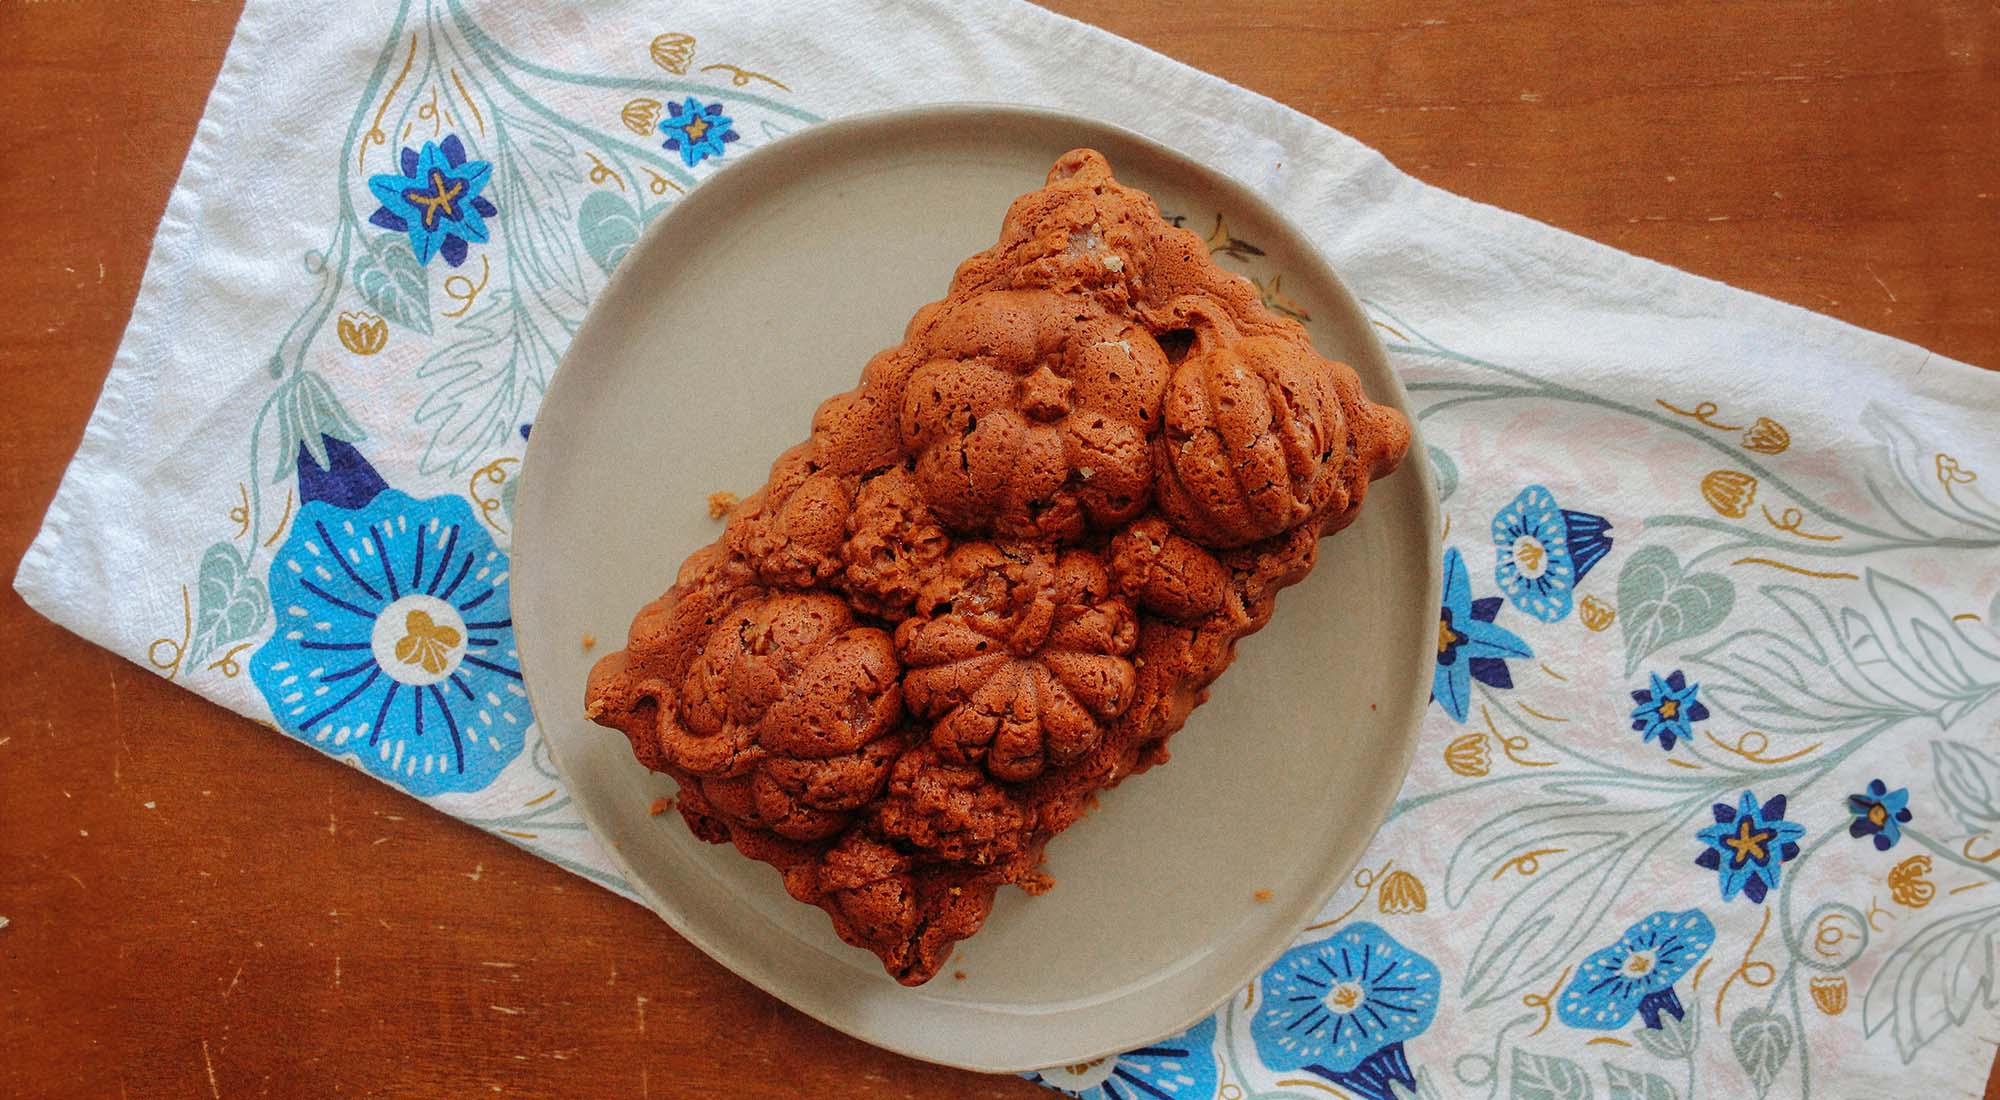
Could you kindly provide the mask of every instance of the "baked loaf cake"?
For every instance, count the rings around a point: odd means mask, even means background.
[[[1250,282],[1216,268],[1202,239],[1163,220],[1150,196],[1117,183],[1102,155],[1084,148],[1061,156],[1042,187],[1011,205],[997,245],[959,266],[946,297],[917,311],[900,344],[873,357],[856,388],[826,400],[807,439],[777,458],[766,485],[735,509],[722,536],[684,562],[671,589],[637,613],[624,650],[603,657],[588,680],[587,715],[627,735],[640,762],[679,781],[678,808],[695,834],[776,866],[792,896],[825,909],[843,940],[876,953],[897,981],[921,985],[984,920],[1001,885],[1044,891],[1043,846],[1082,815],[1095,793],[1168,758],[1165,743],[1233,657],[1235,642],[1269,620],[1275,594],[1313,567],[1318,539],[1353,520],[1371,479],[1391,473],[1407,450],[1409,427],[1396,411],[1370,403],[1350,367],[1318,357],[1299,323],[1266,310]]]

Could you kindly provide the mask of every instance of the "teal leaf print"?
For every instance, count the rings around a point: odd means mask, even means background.
[[[596,191],[585,197],[578,207],[578,234],[586,251],[601,270],[609,275],[636,241],[642,226],[642,216],[634,206],[616,194],[608,191]]]
[[[364,441],[367,435],[341,404],[329,385],[316,374],[308,370],[299,370],[278,387],[265,406],[264,415],[276,418],[275,450],[271,483],[286,481],[293,474],[301,445],[322,468],[329,465],[322,437],[330,436],[350,443]],[[261,422],[256,430],[261,435]]]
[[[199,567],[192,634],[183,663],[190,668],[199,668],[203,660],[221,647],[251,635],[263,626],[269,614],[269,599],[263,582],[249,572],[248,563],[229,542],[217,542],[206,551]]]
[[[432,331],[428,299],[428,280],[425,268],[418,263],[405,238],[388,235],[371,235],[364,238],[351,268],[355,288],[375,311],[401,325],[426,334]]]
[[[552,336],[512,291],[489,291],[487,303],[463,321],[458,339],[430,355],[418,368],[417,378],[432,382],[433,389],[416,408],[415,421],[428,430],[428,443],[418,462],[421,472],[463,474],[492,452],[506,445],[531,397],[539,397],[557,364],[567,332]]]
[[[580,154],[563,131],[536,118],[507,111],[495,117],[496,166],[494,187],[500,208],[509,212],[506,242],[516,292],[526,299],[539,301],[558,313],[580,312],[589,299],[576,250],[578,217],[570,197],[583,182]]]
[[[1865,582],[1874,605],[1867,614],[1851,608],[1843,612],[1842,625],[1858,661],[1871,672],[1882,689],[1923,696],[1934,703],[1937,720],[1947,728],[2000,691],[2000,647],[1987,649],[1930,596],[1913,586],[1870,569]]]
[[[1425,449],[1432,465],[1440,503],[1449,500],[1459,485],[1460,475],[1455,463],[1446,452],[1435,446],[1427,445]]]
[[[1639,1027],[1631,1033],[1640,1046],[1658,1058],[1669,1060],[1682,1060],[1689,1057],[1697,1045],[1699,1012],[1678,1018],[1666,1013],[1659,1017],[1660,1028]]]
[[[1618,603],[1627,655],[1626,675],[1634,674],[1646,657],[1669,644],[1698,636],[1720,625],[1734,606],[1734,585],[1718,573],[1685,573],[1676,554],[1664,545],[1642,547],[1628,558],[1618,578]]]
[[[1764,616],[1771,626],[1739,632],[1689,659],[1705,669],[1703,681],[1713,703],[1748,724],[1769,732],[1816,736],[1877,731],[1909,718],[1930,718],[1947,728],[2000,690],[2000,657],[1984,652],[1926,593],[1870,570],[1866,580],[1872,606],[1832,609],[1816,595],[1786,584],[1758,589],[1779,614]]]
[[[1795,1041],[1792,1022],[1784,1017],[1763,1009],[1752,1008],[1744,1011],[1732,1024],[1730,1034],[1731,1045],[1738,1062],[1745,1070],[1760,1097],[1765,1095],[1785,1065]]]
[[[1870,984],[1863,1002],[1864,1033],[1872,1036],[1888,1026],[1904,1063],[1910,1063],[1922,1048],[1950,1028],[1963,1024],[1979,1006],[1990,1009],[2000,1003],[1995,990],[1996,966],[2000,966],[2000,904],[1939,919],[1899,943]]]
[[[1666,1080],[1656,1074],[1642,1073],[1625,1069],[1615,1064],[1606,1062],[1605,1067],[1608,1083],[1607,1100],[1678,1100],[1678,1093]]]
[[[1588,1100],[1593,1094],[1590,1078],[1576,1062],[1557,1056],[1532,1054],[1516,1048],[1513,1053],[1509,1084],[1509,1100]]]
[[[1463,997],[1473,1009],[1509,997],[1543,976],[1573,962],[1580,948],[1596,939],[1609,911],[1650,856],[1663,842],[1684,840],[1688,816],[1709,806],[1711,791],[1680,780],[1607,777],[1547,782],[1538,795],[1523,794],[1518,802],[1473,826],[1454,851],[1445,869],[1444,896],[1450,908],[1460,909],[1476,890],[1486,894],[1479,906],[1486,929],[1464,965]]]
[[[1941,740],[1932,742],[1933,760],[1937,791],[1958,819],[1969,831],[2000,831],[2000,761],[1984,751],[1959,741]]]

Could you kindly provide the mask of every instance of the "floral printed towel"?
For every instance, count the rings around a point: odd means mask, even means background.
[[[1303,225],[1362,296],[1416,402],[1449,519],[1432,704],[1416,766],[1370,857],[1293,948],[1212,1020],[1126,1056],[1039,1074],[1051,1086],[1105,1098],[1507,1097],[1536,1100],[1973,1095],[1993,1053],[2000,918],[2000,379],[1885,338],[1646,262],[1427,187],[1313,120],[1108,35],[1009,0],[920,8],[849,1],[799,15],[720,0],[608,0],[561,6],[434,0],[364,5],[333,20],[306,6],[251,0],[160,228],[139,300],[93,421],[15,583],[36,608],[94,641],[613,889],[620,889],[553,773],[523,693],[507,599],[514,478],[540,395],[579,318],[641,228],[732,157],[825,117],[940,98],[1040,103],[1143,131],[1242,178]],[[1179,212],[1283,309],[1282,278],[1218,211]]]

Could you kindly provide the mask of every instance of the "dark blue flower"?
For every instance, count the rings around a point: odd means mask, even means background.
[[[382,205],[370,216],[370,223],[392,231],[407,233],[418,263],[425,265],[434,254],[442,254],[448,264],[455,267],[465,261],[469,243],[485,243],[490,237],[484,219],[498,216],[497,207],[481,194],[491,180],[492,166],[489,162],[467,160],[463,145],[456,134],[447,134],[441,143],[426,142],[420,150],[403,147],[400,156],[400,172],[373,176],[369,181],[370,190]]]
[[[1566,1025],[1582,1029],[1613,1030],[1623,1028],[1637,1013],[1647,1029],[1659,1029],[1662,1012],[1681,1020],[1686,1014],[1673,985],[1707,954],[1716,937],[1712,923],[1699,909],[1679,912],[1656,912],[1628,928],[1618,942],[1587,957],[1560,997],[1558,1013]]]
[[[1027,1075],[1030,1080],[1088,1100],[1212,1100],[1219,1085],[1219,1074],[1213,1048],[1216,1029],[1214,1017],[1208,1017],[1181,1035],[1114,1057],[1043,1070]]]
[[[523,686],[508,604],[508,563],[462,496],[450,495],[419,501],[388,487],[351,445],[327,438],[324,469],[301,447],[299,478],[304,501],[270,567],[269,590],[279,629],[251,658],[250,674],[283,731],[334,754],[350,756],[368,771],[422,796],[483,789],[522,752],[533,716]]]
[[[1530,485],[1493,517],[1492,535],[1496,548],[1495,580],[1510,601],[1526,613],[1545,622],[1557,622],[1572,612],[1574,587],[1609,552],[1613,541],[1607,533],[1612,526],[1601,516],[1561,509],[1548,489],[1540,485]]]
[[[690,95],[684,102],[666,104],[667,117],[659,121],[658,128],[667,137],[662,146],[667,150],[678,151],[685,165],[691,168],[711,156],[722,157],[726,151],[726,145],[739,140],[740,136],[732,127],[733,119],[723,114],[723,103],[702,104]]]
[[[1504,601],[1496,596],[1473,601],[1470,590],[1469,575],[1459,550],[1448,548],[1443,560],[1444,586],[1439,623],[1432,695],[1456,721],[1465,722],[1469,709],[1471,680],[1476,679],[1495,688],[1512,688],[1512,679],[1505,660],[1531,657],[1534,651],[1517,635],[1492,623]]]
[[[1727,902],[1741,893],[1754,903],[1762,903],[1769,891],[1779,887],[1783,863],[1798,857],[1798,840],[1805,834],[1804,826],[1785,820],[1786,796],[1779,794],[1760,805],[1752,792],[1745,790],[1735,808],[1720,802],[1711,807],[1716,824],[1699,831],[1698,836],[1705,846],[1694,862],[1718,873],[1722,899]]]
[[[1256,1050],[1266,1067],[1278,1073],[1304,1069],[1365,1100],[1393,1100],[1395,1085],[1414,1090],[1415,1079],[1404,1052],[1404,1042],[1423,1033],[1435,1018],[1441,982],[1437,967],[1370,922],[1347,927],[1322,940],[1294,947],[1264,972],[1259,982],[1260,1005],[1250,1027]]]
[[[1699,700],[1699,683],[1688,683],[1681,670],[1675,670],[1664,680],[1655,673],[1650,674],[1650,688],[1632,691],[1631,696],[1638,705],[1631,711],[1632,729],[1641,732],[1645,742],[1657,741],[1666,751],[1672,751],[1680,738],[1692,738],[1692,723],[1709,718],[1709,711]]]
[[[1908,807],[1909,793],[1906,787],[1889,791],[1884,781],[1878,778],[1870,782],[1866,791],[1848,796],[1848,807],[1853,816],[1849,831],[1852,837],[1872,836],[1876,849],[1886,851],[1900,841],[1901,825],[1914,819]]]

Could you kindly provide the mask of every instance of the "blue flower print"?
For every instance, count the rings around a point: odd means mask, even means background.
[[[1560,997],[1558,1013],[1565,1024],[1581,1029],[1612,1030],[1622,1029],[1637,1013],[1647,1029],[1660,1029],[1662,1012],[1682,1020],[1686,1014],[1673,985],[1707,954],[1715,939],[1714,926],[1702,911],[1692,909],[1680,912],[1656,912],[1628,928],[1616,943],[1587,957]]]
[[[1267,1067],[1277,1073],[1305,1069],[1363,1100],[1394,1100],[1396,1086],[1413,1092],[1416,1080],[1404,1052],[1404,1043],[1427,1030],[1435,1016],[1440,992],[1440,972],[1427,958],[1410,950],[1372,922],[1345,927],[1328,938],[1291,948],[1259,980],[1261,1002],[1250,1028],[1257,1053]]]
[[[1631,711],[1632,729],[1641,732],[1643,742],[1658,742],[1664,750],[1672,751],[1680,739],[1692,737],[1692,723],[1709,718],[1709,711],[1699,700],[1699,683],[1688,683],[1681,670],[1675,670],[1664,680],[1656,673],[1650,674],[1650,688],[1632,691],[1632,698],[1638,705]]]
[[[1705,846],[1694,862],[1718,873],[1722,900],[1729,901],[1741,893],[1754,903],[1762,903],[1769,892],[1779,886],[1783,863],[1798,857],[1798,840],[1805,834],[1804,826],[1785,820],[1786,796],[1779,794],[1760,805],[1752,792],[1745,790],[1735,808],[1720,802],[1711,807],[1716,824],[1699,831],[1698,836]]]
[[[418,263],[427,265],[432,256],[440,253],[453,268],[464,263],[470,243],[485,243],[490,237],[484,219],[498,216],[497,207],[481,194],[491,180],[492,166],[489,162],[467,160],[463,143],[452,133],[440,143],[426,142],[420,150],[403,147],[400,156],[400,174],[373,175],[368,186],[381,205],[370,217],[370,223],[391,231],[407,233]]]
[[[1497,596],[1472,600],[1468,571],[1457,548],[1448,549],[1443,560],[1444,588],[1440,615],[1432,695],[1455,721],[1465,722],[1469,709],[1471,680],[1476,679],[1494,688],[1512,688],[1512,678],[1505,660],[1532,657],[1533,651],[1519,636],[1492,623],[1504,602]]]
[[[1541,485],[1530,485],[1493,517],[1492,535],[1496,548],[1495,581],[1510,601],[1527,614],[1545,622],[1557,622],[1572,613],[1574,588],[1612,547],[1611,526],[1602,516],[1560,509],[1550,491]]]
[[[658,128],[667,137],[662,146],[667,150],[679,152],[685,166],[692,168],[710,156],[723,157],[727,144],[739,140],[740,136],[732,127],[733,119],[723,114],[723,104],[719,102],[705,105],[690,95],[683,103],[666,103],[667,117],[660,121]]]
[[[1885,782],[1879,778],[1871,781],[1865,792],[1849,795],[1848,808],[1853,817],[1849,830],[1851,836],[1858,838],[1872,835],[1874,846],[1879,850],[1887,851],[1900,841],[1901,825],[1912,820],[1914,814],[1908,809],[1909,793],[1906,787],[1889,791]]]
[[[1213,1100],[1219,1085],[1219,1073],[1213,1048],[1217,1024],[1212,1016],[1195,1025],[1185,1033],[1115,1057],[1042,1070],[1027,1075],[1030,1080],[1088,1100]]]
[[[269,572],[269,588],[280,626],[251,658],[250,673],[284,732],[337,755],[350,755],[366,770],[422,796],[483,789],[523,751],[532,715],[522,684],[508,606],[508,559],[495,546],[465,500],[453,494],[420,501],[387,487],[351,446],[329,439],[327,449],[332,469],[323,472],[301,449],[300,481],[305,499]]]

